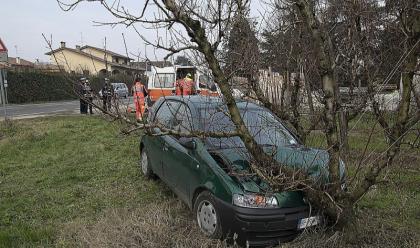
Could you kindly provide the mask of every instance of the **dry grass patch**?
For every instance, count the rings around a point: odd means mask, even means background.
[[[185,204],[176,199],[171,199],[158,203],[151,203],[134,210],[124,209],[113,209],[106,212],[100,217],[98,221],[90,225],[82,221],[76,221],[66,224],[59,238],[58,245],[65,247],[145,247],[149,248],[174,247],[174,248],[181,247],[228,247],[225,243],[221,241],[211,240],[202,235],[193,220],[192,214],[188,209]]]

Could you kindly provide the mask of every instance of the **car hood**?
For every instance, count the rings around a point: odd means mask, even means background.
[[[280,164],[296,169],[301,169],[307,172],[311,178],[325,182],[328,178],[328,162],[329,158],[328,153],[324,150],[302,147],[304,146],[286,146],[277,148],[269,147],[264,148],[266,153],[273,156]],[[224,148],[211,151],[218,154],[225,162],[229,164],[234,172],[248,171],[250,156],[248,152],[245,148]],[[270,191],[269,185],[256,176],[236,176],[236,180],[243,190],[249,192],[260,193]],[[300,192],[277,192],[276,194],[280,207],[293,207],[303,205],[303,194]]]
[[[304,169],[311,177],[320,177],[325,180],[328,175],[327,167],[329,159],[327,151],[323,150],[294,145],[292,146],[284,146],[274,149],[270,147],[264,148],[264,151],[269,155],[273,156],[280,164],[296,169]],[[223,148],[211,150],[220,155],[238,170],[244,170],[248,169],[250,157],[248,151],[244,148]]]

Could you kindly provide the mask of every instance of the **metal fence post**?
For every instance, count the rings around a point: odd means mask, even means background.
[[[7,103],[6,96],[6,92],[5,94],[6,89],[4,83],[4,70],[2,69],[0,69],[0,85],[1,97],[1,101],[3,106],[4,116],[5,122],[7,119],[7,114],[6,101]]]

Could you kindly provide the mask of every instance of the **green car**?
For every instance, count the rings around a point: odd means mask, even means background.
[[[192,96],[186,97],[169,96],[158,100],[152,107],[148,117],[148,124],[155,124],[151,134],[144,135],[140,142],[140,169],[147,178],[158,177],[168,185],[193,211],[200,229],[210,238],[235,239],[239,244],[251,246],[267,246],[289,241],[296,237],[303,229],[320,224],[322,218],[313,211],[305,201],[304,195],[300,192],[273,192],[265,182],[249,171],[249,164],[252,159],[241,141],[238,137],[193,137],[192,132],[228,132],[236,129],[227,114],[227,109],[219,97]],[[288,166],[304,169],[312,176],[320,180],[327,180],[328,176],[327,166],[328,162],[328,155],[326,151],[304,147],[296,137],[269,110],[250,102],[237,102],[245,123],[257,142],[278,161]],[[183,136],[169,135],[168,129]],[[340,168],[344,172],[344,164]]]

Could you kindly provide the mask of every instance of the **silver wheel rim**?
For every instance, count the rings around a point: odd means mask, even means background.
[[[148,161],[146,152],[142,152],[141,161],[141,168],[144,175],[146,175],[148,168]]]
[[[198,207],[197,212],[197,221],[200,228],[206,235],[210,236],[214,234],[216,230],[217,224],[217,215],[216,211],[214,207],[209,201],[205,200],[201,201]]]

